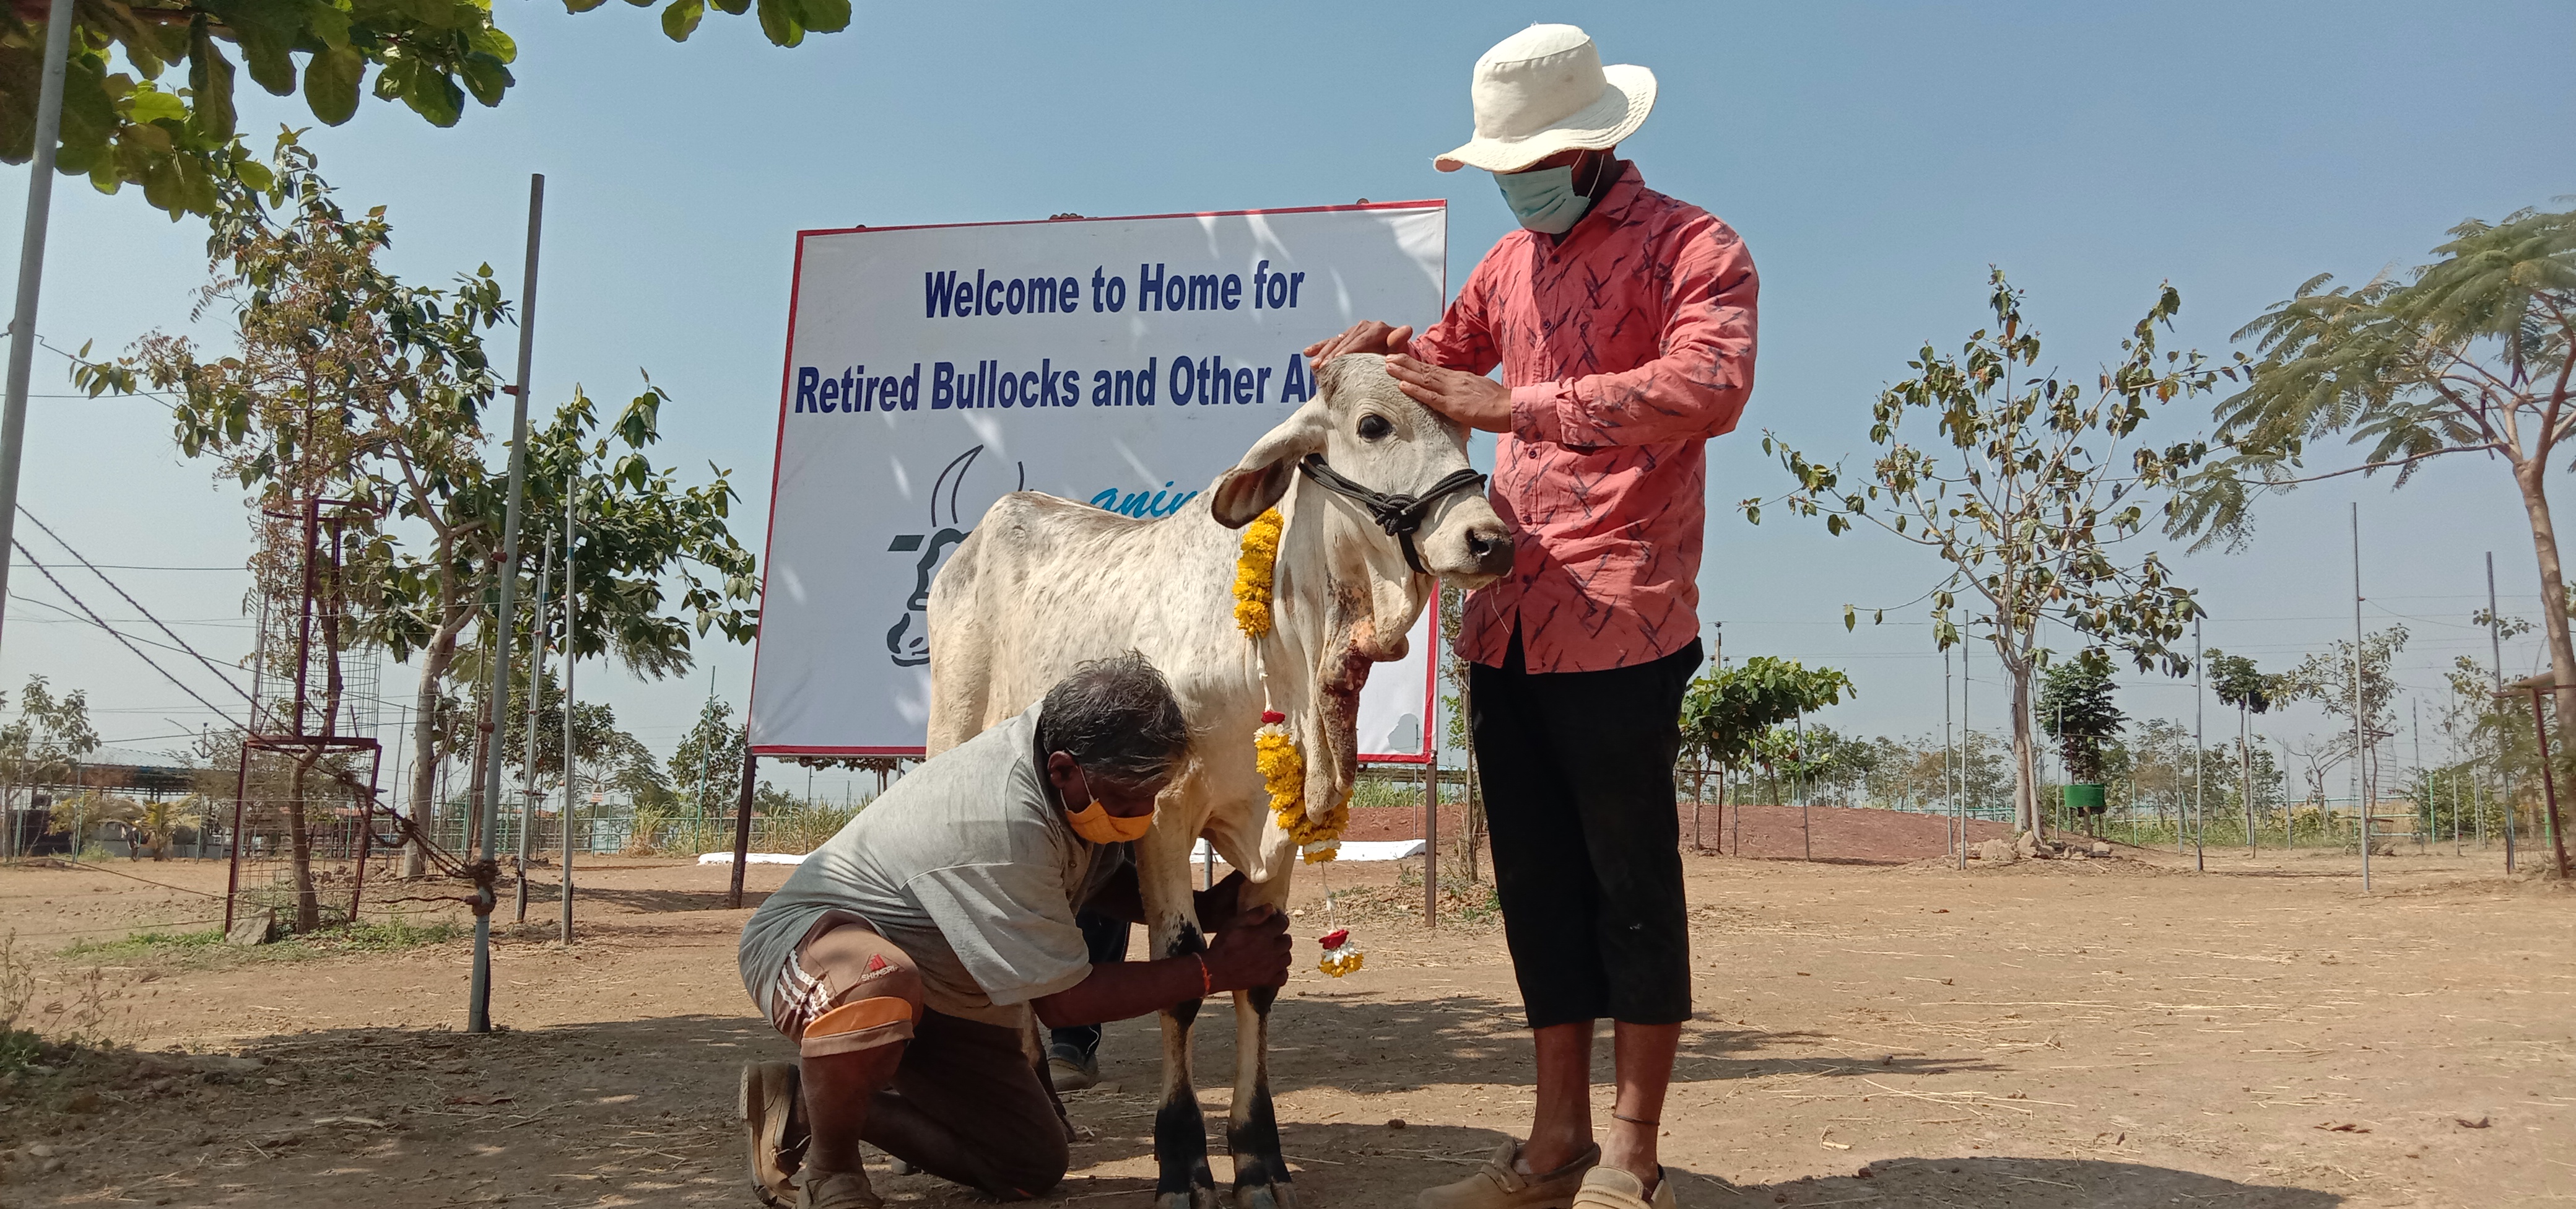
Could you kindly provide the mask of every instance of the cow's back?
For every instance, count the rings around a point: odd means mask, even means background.
[[[1080,662],[1137,647],[1138,624],[1169,598],[1150,589],[1153,580],[1169,581],[1191,561],[1155,531],[1184,522],[1181,515],[1149,522],[1040,492],[1014,492],[996,501],[938,573],[928,599],[932,681],[926,749],[933,756],[1024,710]],[[1193,519],[1212,528],[1201,509]]]

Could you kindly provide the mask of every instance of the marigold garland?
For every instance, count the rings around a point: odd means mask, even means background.
[[[1318,968],[1332,977],[1342,977],[1363,967],[1365,955],[1352,940],[1349,928],[1337,928],[1318,938],[1324,952]]]
[[[1255,737],[1256,762],[1264,780],[1274,818],[1306,852],[1303,858],[1308,864],[1335,859],[1334,846],[1347,822],[1346,806],[1338,805],[1318,816],[1307,809],[1304,797],[1304,764],[1297,742],[1285,726],[1285,714],[1265,709]],[[1233,591],[1235,618],[1240,629],[1249,637],[1258,640],[1271,631],[1275,567],[1283,521],[1277,509],[1266,510],[1244,528]]]
[[[1233,591],[1235,618],[1239,627],[1248,637],[1258,639],[1270,633],[1273,622],[1271,606],[1275,565],[1284,520],[1276,509],[1270,509],[1251,522],[1244,529]]]

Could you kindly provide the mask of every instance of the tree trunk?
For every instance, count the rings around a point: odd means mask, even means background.
[[[2515,468],[2531,526],[2542,587],[2542,612],[2555,687],[2554,695],[2557,711],[2558,749],[2547,756],[2565,757],[2576,742],[2576,643],[2571,642],[2562,565],[2543,481],[2547,458],[2545,453]],[[2558,872],[2563,875],[2568,867],[2563,830],[2553,803],[2545,809]]]
[[[2043,838],[2044,813],[2040,810],[2034,766],[2034,745],[2031,727],[2030,697],[2031,663],[2027,658],[2015,659],[2008,654],[2002,661],[2011,679],[2012,695],[2013,756],[2015,779],[2015,803],[2018,829],[2030,832],[2036,838]]]
[[[2250,712],[2246,703],[2240,703],[2240,758],[2242,770],[2242,786],[2240,802],[2244,817],[2250,856],[2258,847],[2252,804],[2250,750]]]
[[[1707,765],[1704,757],[1695,758],[1693,806],[1692,822],[1693,826],[1693,851],[1704,850],[1702,835],[1702,812],[1705,795],[1707,775]]]
[[[423,837],[435,838],[438,807],[435,797],[435,775],[442,756],[436,749],[438,689],[455,656],[460,623],[441,627],[423,653],[414,711],[414,754],[409,795],[413,825]],[[418,843],[406,845],[402,868],[405,879],[419,879],[427,873],[427,854]]]

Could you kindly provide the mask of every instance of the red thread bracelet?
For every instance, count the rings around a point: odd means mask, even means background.
[[[1212,974],[1209,969],[1203,955],[1193,954],[1201,969],[1203,986],[1202,998],[1213,994]]]

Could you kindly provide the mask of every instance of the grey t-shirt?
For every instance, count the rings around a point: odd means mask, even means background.
[[[950,1015],[1011,1027],[1023,1021],[1028,1001],[1072,988],[1090,973],[1088,949],[1075,921],[1076,910],[1122,862],[1119,848],[1103,852],[1071,831],[1038,769],[1035,735],[1039,708],[1033,708],[916,767],[810,855],[746,923],[738,958],[745,986],[766,1014],[785,961],[820,916],[835,909],[856,916],[908,954],[918,967],[928,1008]]]

